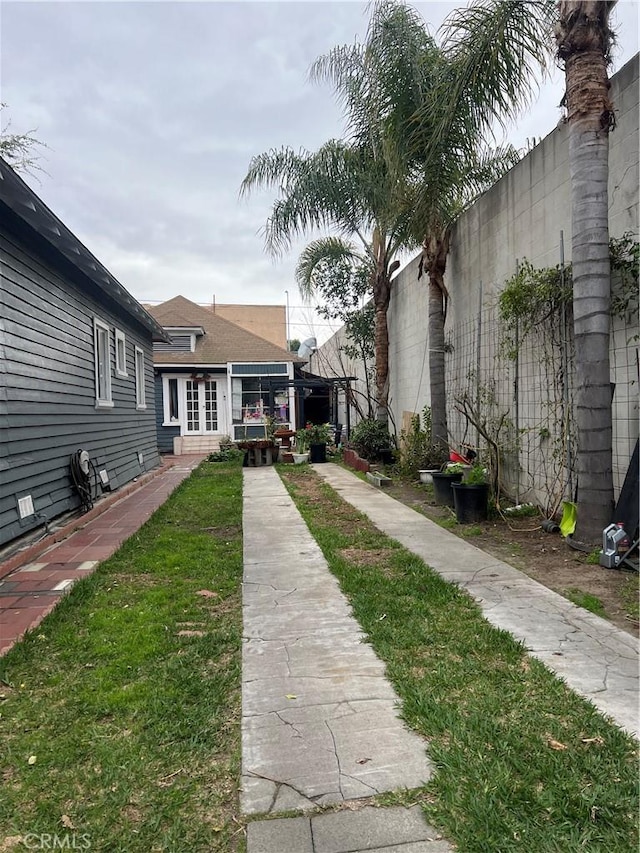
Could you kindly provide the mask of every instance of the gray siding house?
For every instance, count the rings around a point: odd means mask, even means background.
[[[102,491],[97,473],[105,470],[112,491],[159,464],[156,436],[152,341],[166,339],[160,326],[4,161],[0,159],[0,546],[82,504],[69,471],[72,454],[79,450],[87,451],[96,473],[92,478],[95,493]]]

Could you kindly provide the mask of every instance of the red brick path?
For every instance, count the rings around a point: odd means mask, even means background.
[[[167,499],[174,490],[203,459],[203,454],[165,458],[163,466],[147,476],[143,482],[134,484],[102,501],[88,513],[72,521],[56,534],[0,563],[0,655],[6,653],[25,631],[35,628],[78,579],[91,573],[100,562],[113,554],[127,538],[134,534]]]

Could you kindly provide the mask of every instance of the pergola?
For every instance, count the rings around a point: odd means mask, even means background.
[[[300,425],[305,423],[305,399],[303,391],[317,389],[326,389],[332,411],[337,422],[338,402],[338,394],[340,390],[344,391],[348,399],[351,392],[351,382],[357,381],[357,377],[350,376],[328,377],[318,376],[301,371],[298,378],[284,380],[280,377],[264,377],[262,382],[269,394],[269,413],[273,415],[275,408],[275,392],[284,388],[294,388],[295,392],[297,411],[297,421]],[[350,407],[347,403],[346,410],[346,438],[350,436]]]

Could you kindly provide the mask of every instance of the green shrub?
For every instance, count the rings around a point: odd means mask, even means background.
[[[410,429],[402,433],[401,442],[400,458],[398,468],[400,476],[410,479],[418,479],[420,470],[438,470],[448,461],[448,449],[441,446],[434,445],[432,441],[431,418],[431,407],[425,406],[422,413],[422,426],[421,422],[421,416],[417,414],[412,417]]]
[[[208,459],[209,462],[223,462],[238,461],[243,458],[244,452],[235,446],[233,445],[226,444],[220,446],[220,451],[209,454]]]
[[[355,426],[350,437],[350,443],[360,456],[370,461],[375,461],[380,459],[384,452],[393,449],[393,440],[388,430],[386,423],[373,419],[364,419]]]

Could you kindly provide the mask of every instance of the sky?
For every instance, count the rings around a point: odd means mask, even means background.
[[[316,58],[336,46],[364,39],[368,18],[366,2],[162,2],[58,2],[0,1],[0,93],[4,126],[10,118],[12,133],[32,131],[47,147],[40,162],[43,172],[22,176],[40,197],[139,302],[159,303],[179,294],[200,303],[288,304],[289,338],[326,340],[334,330],[301,300],[293,275],[297,257],[308,240],[297,241],[286,256],[274,259],[266,253],[261,232],[276,196],[272,190],[256,191],[247,200],[238,193],[252,156],[283,146],[312,150],[344,133],[341,111],[329,87],[308,82],[308,69]],[[539,99],[509,128],[509,140],[519,148],[553,130],[561,116],[563,75],[557,70],[541,88]],[[611,19],[619,41],[614,54],[614,72],[638,51],[639,0],[620,0]],[[412,3],[434,34],[446,16],[465,1]]]

